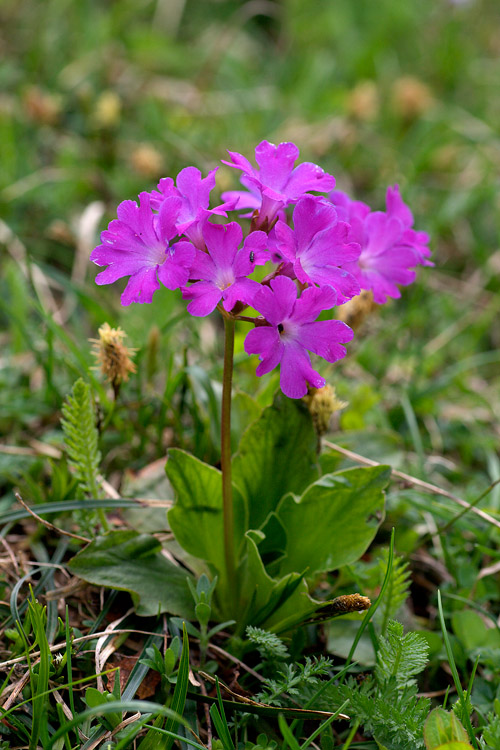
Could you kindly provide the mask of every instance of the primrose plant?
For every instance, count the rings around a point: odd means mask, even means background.
[[[185,167],[175,179],[163,178],[155,190],[139,194],[139,202],[123,201],[90,258],[103,269],[96,277],[97,284],[108,284],[128,276],[121,304],[150,303],[161,284],[171,290],[180,288],[189,313],[196,319],[218,311],[224,320],[225,336],[221,430],[221,472],[178,449],[170,450],[166,469],[178,501],[169,513],[169,523],[180,545],[204,562],[208,575],[219,578],[212,608],[218,619],[236,618],[241,633],[248,623],[278,632],[309,617],[319,605],[308,594],[307,584],[319,574],[356,560],[369,545],[383,516],[383,489],[389,477],[386,467],[357,469],[320,476],[316,450],[317,442],[308,411],[299,399],[326,385],[324,379],[312,366],[311,353],[331,363],[343,358],[354,331],[335,317],[335,308],[369,291],[377,304],[401,296],[398,286],[412,283],[418,265],[430,265],[427,234],[414,230],[412,213],[402,199],[397,185],[387,189],[386,211],[372,211],[369,206],[335,190],[335,178],[313,163],[296,163],[300,151],[293,143],[274,144],[264,141],[255,148],[256,167],[242,155],[231,151],[225,164],[240,172],[243,190],[224,193],[221,204],[210,209],[210,195],[215,186],[216,168],[203,177],[196,167]],[[244,343],[246,353],[260,357],[256,372],[259,378],[279,366],[281,394],[242,435],[238,452],[232,457],[230,438],[234,340],[236,324],[250,327]]]

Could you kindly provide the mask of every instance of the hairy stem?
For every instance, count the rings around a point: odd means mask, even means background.
[[[234,319],[224,315],[225,336],[221,426],[221,454],[222,488],[224,531],[224,542],[225,558],[228,581],[229,591],[235,594],[235,564],[234,541],[234,519],[231,474],[231,405],[235,323]]]

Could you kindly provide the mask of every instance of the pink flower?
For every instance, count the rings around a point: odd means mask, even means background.
[[[205,316],[212,312],[221,300],[225,310],[230,311],[238,301],[251,304],[255,293],[261,286],[255,281],[246,277],[253,272],[256,265],[262,265],[270,256],[266,249],[267,235],[262,231],[253,232],[246,238],[242,249],[237,249],[242,240],[242,229],[235,221],[225,225],[216,225],[207,223],[203,229],[203,235],[208,253],[196,250],[190,278],[197,279],[190,287],[183,289],[183,298],[191,300],[187,307],[188,312],[195,316]]]
[[[280,364],[280,385],[284,394],[291,398],[302,398],[307,392],[307,382],[317,389],[325,385],[325,380],[312,368],[308,350],[333,363],[345,356],[346,351],[342,344],[352,340],[353,331],[345,323],[335,320],[315,321],[320,312],[332,308],[336,301],[336,293],[329,285],[321,288],[310,287],[303,291],[301,297],[297,299],[297,288],[294,282],[285,276],[278,276],[270,282],[271,288],[262,285],[253,300],[253,305],[264,317],[268,325],[257,326],[247,334],[244,346],[247,354],[258,354],[261,361],[255,373],[260,377]]]
[[[408,285],[414,281],[416,275],[413,269],[419,265],[434,265],[427,260],[430,254],[428,246],[429,237],[426,233],[413,230],[413,216],[408,206],[402,200],[397,185],[387,189],[387,210],[374,212],[364,203],[352,200],[345,194],[338,191],[332,192],[329,197],[340,217],[351,225],[350,239],[360,244],[361,252],[357,261],[346,265],[346,269],[356,276],[361,289],[372,290],[374,301],[379,304],[385,303],[388,297],[399,298],[401,295],[397,285]]]
[[[300,152],[295,144],[289,142],[276,145],[263,140],[255,149],[255,156],[259,169],[254,168],[248,160],[239,153],[228,151],[232,160],[222,162],[234,168],[242,170],[241,182],[250,192],[230,191],[222,195],[223,200],[237,200],[235,208],[240,209],[246,208],[259,209],[259,224],[263,225],[266,219],[269,225],[274,219],[279,209],[294,203],[305,194],[311,191],[326,192],[332,190],[335,185],[335,179],[326,173],[317,165],[307,162],[294,166]]]
[[[170,177],[162,178],[158,184],[157,189],[151,192],[151,207],[155,210],[159,210],[163,202],[167,198],[174,196],[181,199],[180,209],[176,224],[178,234],[185,234],[198,248],[203,249],[202,228],[211,215],[216,215],[227,217],[227,210],[233,210],[236,201],[230,201],[209,210],[210,194],[215,186],[215,175],[218,168],[211,170],[205,178],[201,178],[201,171],[191,165],[180,171],[176,180],[177,186],[174,185],[174,180]]]
[[[108,267],[96,276],[96,284],[108,284],[126,276],[131,276],[121,298],[122,305],[128,305],[133,302],[151,303],[154,292],[160,288],[160,282],[171,290],[184,286],[189,278],[191,264],[194,258],[195,250],[191,243],[183,240],[169,246],[170,241],[178,234],[176,223],[181,207],[181,200],[176,197],[166,199],[162,204],[158,216],[151,211],[150,196],[146,191],[139,195],[140,200],[139,207],[135,201],[128,200],[121,203],[117,209],[118,219],[111,222],[106,230],[101,233],[101,244],[95,248],[89,258],[98,266]]]
[[[298,201],[293,213],[294,230],[282,221],[278,221],[274,229],[273,251],[292,263],[294,274],[302,284],[330,285],[337,291],[337,303],[341,304],[360,293],[360,286],[354,275],[345,269],[346,265],[358,259],[360,254],[360,245],[350,241],[350,225],[343,221],[339,221],[335,207],[319,198],[307,196]]]

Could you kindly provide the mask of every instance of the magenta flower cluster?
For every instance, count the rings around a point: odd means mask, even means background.
[[[293,143],[272,144],[264,140],[255,150],[257,169],[243,155],[229,151],[230,159],[224,163],[240,171],[244,191],[231,191],[222,195],[223,204],[210,209],[210,195],[215,186],[216,168],[204,178],[196,167],[184,168],[175,181],[164,177],[152,193],[141,192],[138,203],[128,200],[118,206],[117,217],[101,235],[101,243],[90,255],[94,264],[107,267],[95,277],[98,284],[109,284],[123,277],[130,277],[121,298],[122,304],[150,303],[160,284],[172,290],[180,288],[191,316],[206,316],[218,307],[222,313],[255,324],[245,339],[245,352],[259,355],[258,377],[280,365],[280,386],[287,396],[298,399],[306,394],[308,385],[318,388],[326,383],[311,365],[310,352],[332,363],[346,355],[344,344],[352,339],[353,331],[340,320],[317,320],[321,313],[356,297],[363,290],[371,290],[377,304],[401,295],[398,286],[412,283],[417,265],[430,265],[429,236],[413,229],[413,215],[402,199],[397,185],[387,189],[386,211],[372,211],[369,206],[335,190],[335,179],[312,162],[295,165],[300,151]],[[239,222],[227,220],[229,211],[249,210],[250,227],[245,239]],[[254,278],[255,268],[269,263],[269,271],[260,282]],[[260,314],[255,317],[240,315],[248,306]]]

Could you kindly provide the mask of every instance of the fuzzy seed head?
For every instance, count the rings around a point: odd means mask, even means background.
[[[363,596],[358,593],[343,595],[336,598],[331,602],[331,607],[336,609],[340,613],[346,613],[364,611],[370,608],[371,604],[371,600],[367,597]]]
[[[331,418],[334,413],[343,409],[347,406],[347,402],[344,402],[338,399],[334,388],[327,384],[323,387],[318,389],[313,388],[309,388],[308,393],[303,399],[307,405],[309,411],[312,417],[315,430],[318,436],[325,434],[329,428]]]
[[[362,290],[360,294],[347,302],[343,305],[337,308],[337,317],[356,331],[362,324],[369,315],[376,310],[377,306],[373,299],[373,292],[370,290]]]
[[[120,328],[111,328],[107,322],[98,329],[99,339],[89,339],[93,343],[92,352],[98,364],[98,368],[117,392],[122,382],[127,381],[130,373],[134,373],[136,368],[130,357],[136,352],[124,345],[123,340],[127,334]]]

